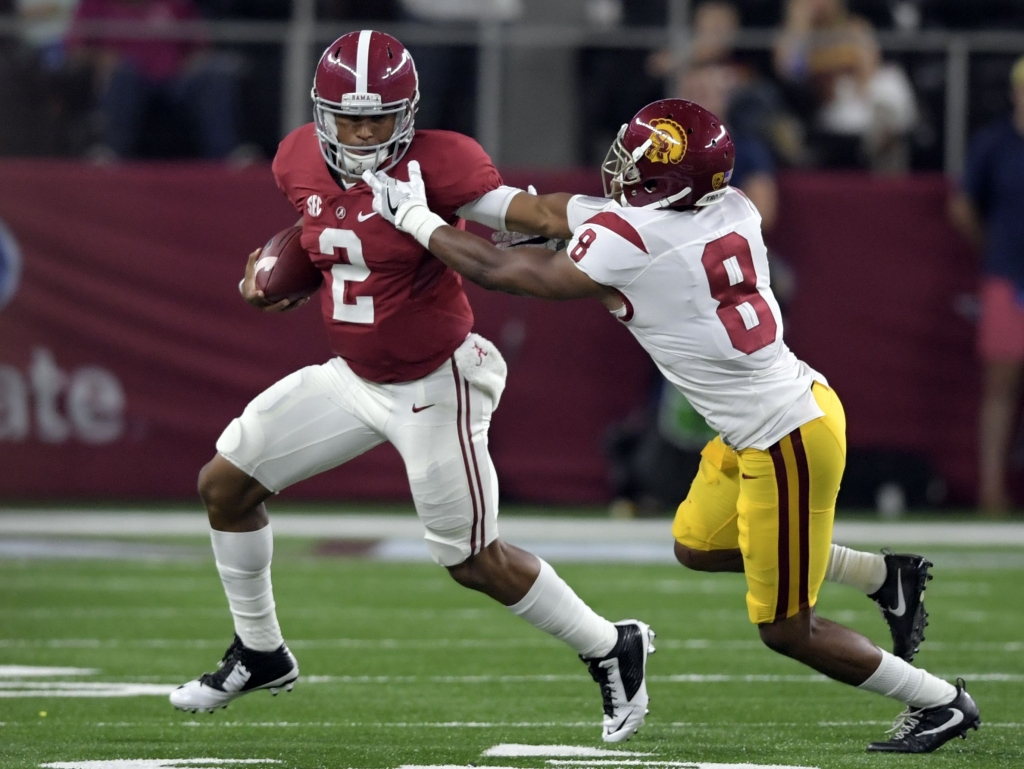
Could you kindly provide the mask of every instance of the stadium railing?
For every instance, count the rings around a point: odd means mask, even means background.
[[[685,52],[688,42],[688,1],[672,0],[668,25],[657,27],[603,27],[588,25],[486,22],[445,26],[430,24],[372,22],[372,26],[391,33],[409,45],[475,46],[481,53],[477,58],[475,113],[476,136],[497,162],[502,162],[503,88],[507,50],[535,48],[672,49]],[[94,22],[81,26],[84,34],[150,39],[199,39],[224,44],[276,44],[283,47],[283,96],[280,107],[280,127],[282,134],[308,120],[309,73],[322,47],[342,34],[368,26],[358,21],[325,21],[316,17],[315,0],[295,0],[290,21],[213,20],[162,25],[158,28],[134,22]],[[1024,54],[1024,32],[927,30],[908,32],[881,31],[877,37],[884,53],[931,53],[945,56],[943,135],[943,167],[948,174],[958,174],[962,166],[968,137],[970,57],[981,54]],[[738,50],[770,51],[779,33],[771,29],[744,29],[734,43]],[[15,17],[0,17],[0,37],[18,36],[23,23]]]

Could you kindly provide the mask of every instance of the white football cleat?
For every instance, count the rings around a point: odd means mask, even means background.
[[[290,692],[299,675],[299,668],[295,658],[284,644],[270,653],[247,648],[236,635],[219,664],[217,671],[203,675],[178,687],[170,695],[170,702],[177,709],[194,712],[199,711],[213,712],[216,708],[224,708],[233,700],[252,691],[267,689],[275,696],[281,688]]]
[[[655,634],[648,625],[637,620],[626,620],[615,623],[618,633],[617,643],[607,656],[598,658],[581,658],[587,664],[592,677],[601,687],[604,713],[602,738],[606,742],[621,742],[627,740],[638,731],[648,713],[649,700],[645,679],[647,656],[655,651],[653,641]]]

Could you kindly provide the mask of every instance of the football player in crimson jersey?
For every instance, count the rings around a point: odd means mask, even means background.
[[[455,270],[486,288],[550,299],[598,298],[632,332],[663,373],[720,434],[703,449],[701,468],[672,525],[678,561],[695,570],[745,572],[749,615],[767,646],[846,684],[894,698],[906,705],[890,740],[869,745],[869,751],[928,752],[980,725],[979,711],[960,680],[953,685],[908,664],[922,641],[925,615],[922,598],[930,564],[920,556],[862,553],[830,543],[836,498],[845,463],[845,418],[842,405],[823,377],[794,356],[783,341],[781,316],[771,289],[758,212],[742,193],[729,187],[734,147],[726,129],[714,115],[692,102],[670,98],[647,106],[622,128],[603,166],[607,199],[572,197],[565,207],[562,230],[573,235],[564,251],[529,246],[500,250],[481,238],[454,228],[432,211],[415,166],[409,164],[409,182],[381,173],[363,175],[375,192],[374,208]],[[826,579],[860,588],[878,603],[889,623],[896,654],[889,654],[858,633],[815,614],[819,586]],[[532,231],[506,219],[498,228]]]
[[[541,233],[561,223],[567,195],[540,199],[505,186],[488,156],[472,138],[445,131],[413,131],[419,84],[412,57],[397,39],[373,30],[345,34],[326,49],[317,67],[312,93],[315,120],[284,137],[272,166],[276,182],[301,215],[301,243],[325,276],[321,297],[323,317],[336,358],[291,374],[255,398],[218,438],[216,455],[201,471],[198,488],[209,514],[214,552],[237,632],[218,669],[180,686],[169,698],[180,710],[213,710],[252,690],[291,688],[298,676],[298,663],[285,645],[276,616],[270,576],[272,536],[264,500],[289,485],[341,464],[388,440],[402,455],[429,552],[460,584],[486,593],[532,624],[564,641],[579,654],[602,689],[605,742],[625,741],[641,726],[647,711],[645,671],[654,635],[646,624],[632,619],[613,624],[588,608],[546,562],[499,539],[497,523],[498,481],[488,453],[488,427],[504,386],[505,364],[495,346],[472,332],[473,316],[458,275],[413,239],[399,232],[373,210],[373,193],[360,175],[383,170],[407,178],[410,164],[419,170],[432,208],[451,226],[464,217],[492,226],[503,216]],[[286,300],[271,305],[255,287],[254,268],[259,250],[251,254],[240,290],[248,303],[276,313],[296,306]]]

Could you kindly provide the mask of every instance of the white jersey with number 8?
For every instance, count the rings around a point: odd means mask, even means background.
[[[577,227],[566,251],[579,268],[596,282],[617,289],[625,303],[617,314],[655,361],[660,370],[731,447],[765,449],[801,425],[823,415],[810,392],[814,380],[827,384],[822,376],[798,359],[784,343],[780,310],[770,288],[767,252],[762,238],[759,213],[743,194],[731,188],[719,203],[688,212],[615,207],[596,215]]]

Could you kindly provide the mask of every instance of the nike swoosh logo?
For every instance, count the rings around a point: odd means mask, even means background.
[[[372,211],[368,213],[358,212],[357,218],[359,222],[363,222],[376,215],[377,215],[377,211]]]
[[[919,733],[918,736],[922,736],[934,734],[947,730],[956,726],[963,722],[964,718],[963,712],[956,708],[950,708],[952,715],[948,721],[940,726],[930,730],[924,731]]]
[[[897,617],[902,617],[906,611],[906,607],[901,576],[901,569],[899,569],[897,573],[897,603],[896,607],[886,609],[892,614]]]
[[[418,413],[422,411],[430,408],[437,404],[429,404],[429,405],[418,407],[415,405],[412,406],[412,413]]]
[[[398,210],[398,206],[393,205],[390,196],[390,188],[388,188],[386,192],[385,199],[386,204],[391,214],[392,218],[394,218]]]

